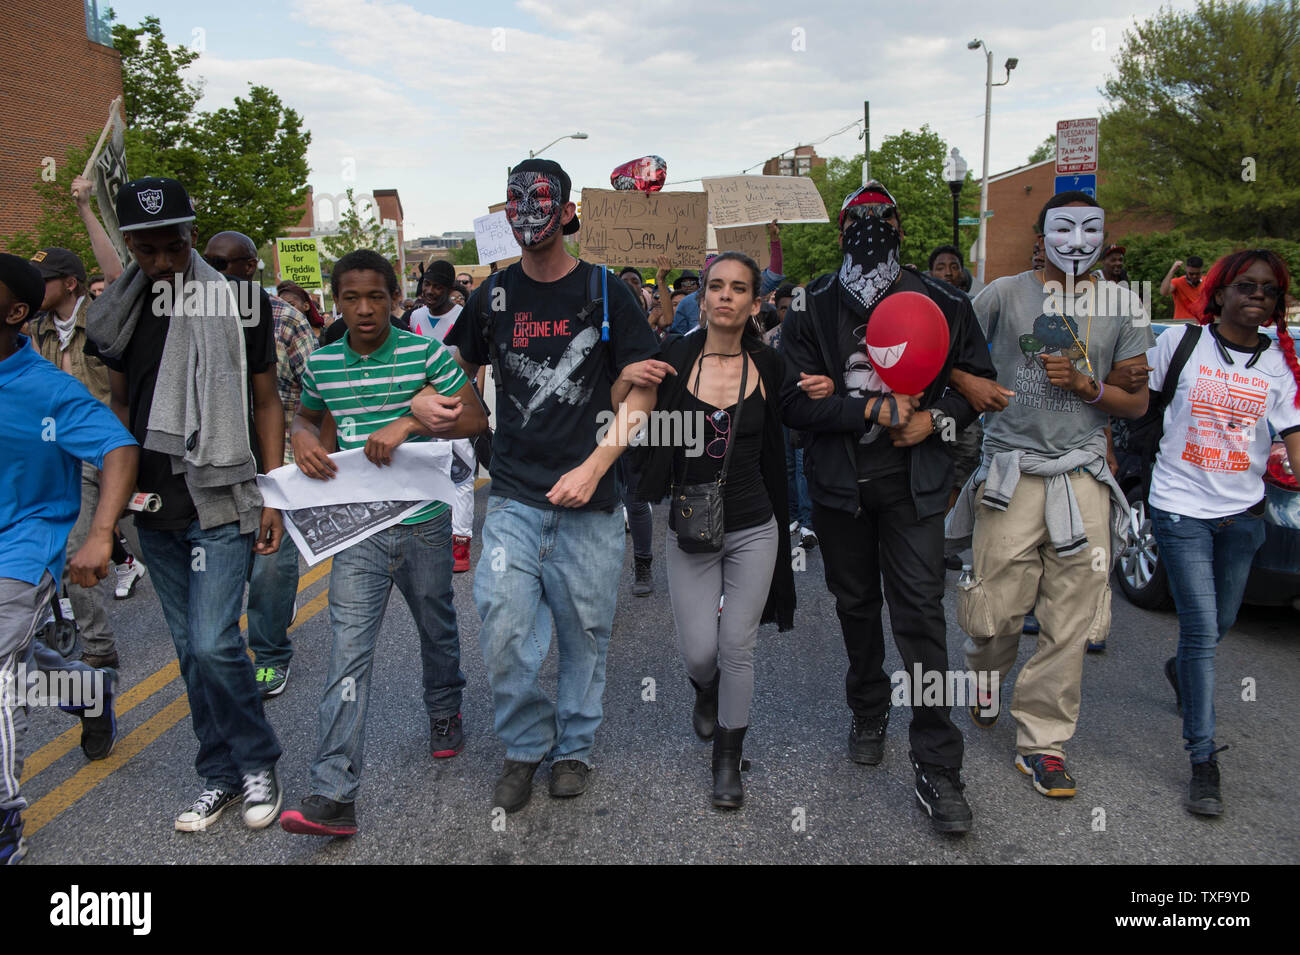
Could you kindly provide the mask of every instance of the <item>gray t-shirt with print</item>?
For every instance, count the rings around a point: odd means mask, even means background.
[[[984,455],[1011,450],[1028,450],[1054,457],[1084,446],[1092,435],[1106,426],[1108,415],[1084,402],[1076,395],[1050,384],[1041,361],[1043,355],[1067,355],[1081,372],[1103,382],[1116,362],[1142,355],[1153,341],[1150,322],[1139,297],[1127,288],[1107,281],[1079,282],[1069,302],[1060,286],[1044,285],[1041,272],[1027,271],[990,282],[974,299],[972,303],[987,338],[1000,385],[1015,392],[1005,410],[985,414]],[[1083,356],[1085,344],[1092,370]]]

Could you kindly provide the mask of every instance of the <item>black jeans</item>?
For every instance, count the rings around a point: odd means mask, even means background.
[[[944,592],[943,513],[918,520],[912,499],[907,471],[858,485],[861,511],[857,517],[813,502],[813,518],[821,543],[828,587],[835,599],[849,661],[846,688],[848,706],[859,717],[882,713],[890,706],[891,682],[883,669],[885,652],[882,619],[882,577],[895,641],[910,680],[916,666],[943,679],[948,670],[946,623],[942,603]],[[964,743],[946,705],[928,706],[914,705],[910,730],[911,747],[921,762],[960,768]]]

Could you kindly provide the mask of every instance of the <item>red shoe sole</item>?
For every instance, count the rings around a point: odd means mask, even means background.
[[[447,758],[456,756],[463,751],[463,746],[461,749],[432,751],[432,756],[436,758]]]
[[[299,811],[292,810],[281,813],[279,821],[284,830],[291,833],[321,836],[348,836],[356,834],[359,829],[355,826],[327,826],[307,820]]]

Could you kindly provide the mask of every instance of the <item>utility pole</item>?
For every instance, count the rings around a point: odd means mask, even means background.
[[[862,169],[862,184],[865,185],[870,179],[870,130],[869,101],[864,101],[864,129],[863,133],[864,141],[864,159]]]

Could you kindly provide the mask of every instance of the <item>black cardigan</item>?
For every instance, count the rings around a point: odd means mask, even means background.
[[[778,549],[772,581],[761,622],[777,622],[780,631],[793,630],[796,601],[790,545],[784,434],[782,427],[781,393],[788,372],[781,355],[752,334],[747,333],[742,340],[742,348],[754,361],[764,388],[766,410],[759,465],[765,489],[769,497],[778,528]],[[658,389],[656,411],[683,411],[690,373],[698,361],[707,337],[706,333],[697,333],[665,342],[661,358],[673,366],[677,374],[665,377]],[[638,498],[649,501],[659,501],[669,495],[675,448],[651,446],[638,484]]]

